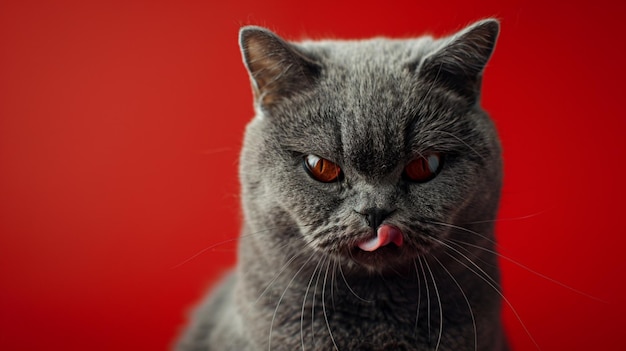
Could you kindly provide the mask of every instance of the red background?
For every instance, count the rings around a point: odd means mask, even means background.
[[[584,350],[617,349],[623,342],[626,290],[622,284],[625,268],[624,183],[625,120],[624,111],[625,6],[600,1],[554,6],[548,1],[493,1],[489,3],[427,1],[373,2],[320,1],[305,3],[295,1],[203,3],[181,2],[59,2],[3,1],[0,5],[0,350],[161,350],[169,348],[189,308],[221,273],[235,262],[235,241],[240,225],[236,169],[243,128],[253,114],[250,88],[237,46],[237,29],[244,24],[266,25],[287,38],[409,36],[429,31],[437,35],[448,34],[477,19],[494,15],[503,21],[500,42],[485,75],[483,103],[496,121],[503,140],[506,176],[498,232],[502,253],[527,268],[503,259],[504,291],[529,333],[508,307],[505,312],[506,325],[515,350],[536,350],[530,335],[543,350]]]

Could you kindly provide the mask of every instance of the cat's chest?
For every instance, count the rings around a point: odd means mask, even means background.
[[[404,323],[399,327],[392,316],[382,316],[382,314],[362,311],[346,311],[328,306],[326,310],[310,311],[293,315],[293,318],[287,318],[282,325],[272,330],[272,350],[290,350],[294,349],[313,350],[412,350],[420,343],[420,335],[409,326],[415,323]]]
[[[289,322],[274,328],[262,342],[272,350],[358,350],[362,351],[405,350],[421,350],[425,349],[456,350],[461,346],[469,346],[474,340],[458,329],[442,327],[437,320],[429,320],[427,315],[413,315],[412,321],[404,320],[400,323],[392,316],[373,313],[365,318],[362,313],[339,312],[326,310],[326,312],[296,316]],[[378,315],[378,319],[373,318]]]
[[[314,350],[415,350],[435,345],[445,335],[449,341],[451,329],[442,330],[439,318],[416,305],[406,306],[402,308],[393,301],[360,301],[356,303],[346,303],[346,301],[328,299],[314,303],[305,301],[299,306],[282,306],[268,312],[265,327],[257,332],[258,341],[273,350],[291,350],[295,349]]]

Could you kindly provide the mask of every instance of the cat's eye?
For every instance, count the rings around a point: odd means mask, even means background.
[[[339,180],[341,173],[341,168],[336,164],[326,159],[311,154],[304,157],[304,166],[308,174],[314,179],[318,181],[326,183],[333,182]]]
[[[442,159],[442,155],[439,153],[433,152],[422,155],[408,163],[404,170],[404,174],[405,178],[411,181],[421,183],[426,182],[434,178],[438,173],[440,171],[443,164]]]

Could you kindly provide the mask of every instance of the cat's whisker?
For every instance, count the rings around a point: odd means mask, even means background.
[[[315,276],[317,272],[320,267],[322,260],[320,259],[315,267],[315,268],[311,274],[311,278],[309,280],[302,302],[300,321],[301,326],[300,327],[301,342],[302,350],[303,351],[305,350],[304,333],[304,315],[306,304],[306,300],[313,282]],[[312,309],[312,316],[313,314],[313,310],[314,302],[313,300]]]
[[[312,253],[308,258],[295,273],[291,279],[286,286],[278,301],[273,313],[270,325],[269,334],[268,346],[268,350],[271,351],[271,346],[273,327],[276,317],[279,308],[282,301],[288,290],[298,275],[308,263],[314,256]]]
[[[328,318],[328,315],[326,309],[325,298],[326,286],[330,264],[330,258],[327,258],[326,270],[324,275],[324,279],[322,289],[322,293],[321,300],[323,312],[324,317],[330,338],[334,346],[335,350],[339,350],[332,332]]]
[[[301,255],[304,251],[299,251],[290,258],[278,271],[273,277],[255,301],[255,304],[264,296],[274,283],[279,277],[291,264],[295,259]],[[310,259],[310,258],[306,261],[307,263]]]
[[[499,217],[494,219],[475,221],[462,223],[465,225],[477,224],[490,223],[500,222],[515,221],[525,220],[528,219],[543,215],[551,211],[553,209],[547,209],[540,211],[526,215],[519,216],[515,217],[509,217],[503,218]]]
[[[453,275],[437,257],[433,255],[432,256],[441,267],[450,277],[458,288],[462,295],[468,307],[469,312],[472,320],[472,324],[474,332],[474,350],[477,351],[478,349],[478,340],[476,323],[475,318],[471,304],[464,290],[461,286],[457,280]]]
[[[489,242],[495,246],[498,247],[498,245],[496,241],[490,238],[485,235],[469,229],[464,227],[448,223],[429,220],[421,220],[424,222],[430,224],[438,225],[451,228],[460,230],[480,237],[481,238]]]
[[[595,297],[584,292],[567,285],[559,281],[537,271],[497,251],[477,245],[455,239],[448,239],[446,240],[452,244],[458,245],[456,246],[462,249],[464,245],[480,250],[490,253],[523,269],[537,276],[553,283],[569,290],[590,299],[606,304],[608,304],[608,302],[599,298]]]
[[[233,238],[225,240],[219,242],[208,246],[189,257],[181,262],[171,267],[172,270],[179,268],[182,266],[195,259],[206,252],[222,245],[233,242],[239,240],[238,236],[237,238]]]
[[[490,284],[494,284],[491,286],[498,291],[497,292],[501,294],[500,288],[495,288],[500,284],[473,260],[468,256],[461,252],[457,249],[443,241],[435,238],[430,238],[433,240],[444,246],[450,250],[454,252],[464,259],[477,269],[482,275],[478,274],[481,278]],[[456,259],[460,263],[457,258],[446,251],[449,256]],[[471,268],[466,265],[463,265],[467,268]],[[476,274],[476,271],[471,271]]]
[[[441,130],[432,130],[428,132],[431,133],[438,133],[447,135],[455,139],[460,142],[464,145],[470,150],[483,160],[486,160],[486,157],[480,153],[465,141],[464,140],[453,133],[447,131]]]
[[[333,266],[331,274],[331,283],[330,287],[331,293],[331,299],[333,310],[334,311],[336,310],[335,301],[335,294],[334,287],[336,283],[336,281],[337,261],[333,260]]]
[[[288,226],[279,226],[268,228],[254,232],[245,234],[246,235],[241,235],[212,244],[204,248],[181,262],[171,267],[170,269],[176,269],[194,260],[200,256],[208,251],[211,251],[216,248],[223,245],[230,243],[235,242],[243,238],[249,237],[266,233],[271,230],[282,229]]]
[[[415,335],[417,336],[419,317],[420,312],[421,296],[421,291],[420,272],[417,266],[417,262],[414,258],[413,263],[416,275],[416,279],[418,291],[417,296],[415,325]]]
[[[433,287],[435,291],[435,295],[437,299],[438,303],[439,313],[439,326],[438,337],[436,345],[435,350],[436,351],[438,350],[441,342],[443,330],[443,309],[439,291],[435,278],[429,264],[425,258],[424,262],[433,283]]]
[[[468,257],[450,245],[440,240],[432,238],[436,241],[445,246],[466,260],[470,264],[477,269],[477,271],[460,260],[449,252],[445,251],[446,255],[453,259],[481,279],[491,287],[509,307],[524,330],[533,343],[539,350],[541,349],[535,340],[518,313],[509,300],[505,297],[494,278],[492,277],[473,261]]]
[[[311,317],[311,327],[312,341],[314,347],[315,345],[315,336],[314,332],[315,328],[315,309],[317,293],[317,290],[321,275],[322,271],[323,262],[325,263],[327,258],[325,255],[322,262],[322,259],[320,259],[320,263],[318,263],[319,267],[320,267],[317,274],[316,281],[314,289],[312,296]]]
[[[421,110],[423,105],[427,100],[433,88],[436,84],[440,75],[441,71],[442,65],[440,65],[434,78],[430,83],[428,89],[425,94],[421,97],[417,104],[416,108],[416,112],[417,111]]]
[[[366,303],[372,303],[375,301],[371,300],[368,300],[361,297],[354,291],[348,282],[344,274],[341,263],[340,265],[339,263],[339,271],[345,284],[348,289],[352,294],[354,296],[359,300]]]
[[[424,265],[422,262],[422,257],[418,256],[419,263],[420,267],[420,270],[424,279],[424,283],[426,290],[427,313],[428,338],[428,342],[430,346],[431,340],[430,342],[431,330],[431,308],[429,283],[426,274],[424,267]]]
[[[438,239],[444,241],[452,245],[456,245],[454,246],[465,253],[466,259],[471,260],[475,263],[480,262],[486,267],[488,266],[495,267],[496,263],[485,261],[482,257],[478,256],[476,252],[469,249],[458,243],[462,243],[464,241],[461,241],[449,238],[445,238],[443,239]],[[494,279],[492,282],[497,283]]]

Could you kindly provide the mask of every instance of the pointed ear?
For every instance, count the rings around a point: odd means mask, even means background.
[[[492,54],[498,35],[500,26],[498,21],[494,19],[487,19],[475,23],[448,39],[444,45],[425,58],[419,68],[419,76],[432,84],[440,84],[467,99],[472,104],[478,100],[483,70]]]
[[[321,66],[311,59],[307,57],[293,45],[288,43],[267,29],[248,25],[240,30],[240,45],[244,63],[250,75],[256,100],[262,108],[269,109],[279,101],[311,87],[315,82],[321,70]]]

